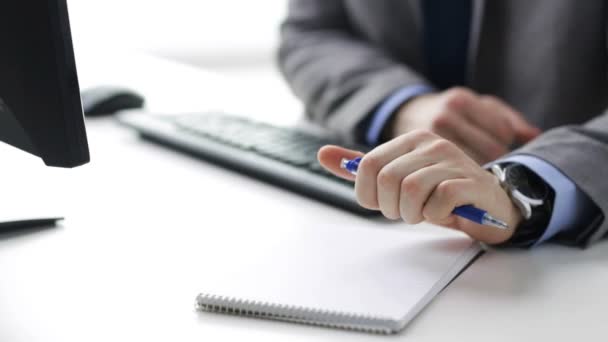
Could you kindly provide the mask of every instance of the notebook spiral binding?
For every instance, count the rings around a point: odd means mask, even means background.
[[[395,321],[387,318],[375,317],[363,315],[302,307],[270,303],[226,297],[208,294],[198,294],[195,306],[197,310],[202,311],[259,318],[311,325],[380,334],[390,334],[395,333],[404,328]]]

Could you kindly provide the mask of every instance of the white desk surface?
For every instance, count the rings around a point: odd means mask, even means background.
[[[66,215],[68,219],[58,228],[0,239],[0,341],[212,341],[250,339],[267,341],[318,340],[368,341],[377,340],[443,341],[448,340],[489,341],[542,341],[604,340],[608,295],[608,243],[601,243],[586,251],[547,245],[532,251],[492,251],[484,255],[456,280],[402,333],[394,336],[380,336],[268,321],[200,313],[193,311],[193,301],[204,275],[197,271],[201,264],[222,266],[213,254],[230,247],[208,241],[234,241],[235,246],[255,239],[255,229],[233,227],[231,217],[250,217],[253,223],[268,220],[270,207],[277,213],[272,221],[313,225],[320,220],[332,220],[337,224],[383,225],[358,218],[307,199],[138,140],[136,136],[108,118],[87,121],[92,162],[84,167],[71,170],[47,169],[36,159],[6,146],[0,146],[2,160],[1,203],[4,213],[27,213],[48,212]],[[194,69],[147,57],[112,58],[78,53],[82,87],[106,83],[128,85],[146,94],[152,110],[181,111],[221,108],[252,114],[262,119],[284,124],[295,122],[298,118],[297,107],[291,99],[274,99],[272,89],[242,89],[235,83],[221,83],[212,76]]]

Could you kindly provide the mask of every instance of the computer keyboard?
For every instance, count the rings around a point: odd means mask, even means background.
[[[333,142],[325,138],[298,129],[275,126],[241,117],[220,113],[199,113],[172,115],[156,115],[140,112],[125,112],[118,116],[120,122],[136,130],[143,138],[231,169],[341,208],[363,215],[374,215],[377,213],[360,207],[356,201],[352,183],[334,176],[324,170],[318,162],[316,156],[320,147]]]

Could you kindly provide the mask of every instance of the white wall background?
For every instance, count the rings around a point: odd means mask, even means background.
[[[258,1],[236,0],[183,0],[161,1],[129,0],[70,0],[69,5],[75,39],[84,40],[86,44],[95,44],[106,47],[139,50],[188,61],[196,64],[211,65],[268,63],[272,58],[278,39],[278,27],[285,13],[287,0],[268,0]]]
[[[74,43],[77,49],[92,46],[97,49],[104,49],[121,53],[127,51],[139,51],[193,65],[235,77],[239,82],[256,88],[272,89],[272,96],[290,104],[286,108],[291,111],[301,111],[300,106],[286,86],[275,67],[275,55],[278,42],[278,28],[286,12],[287,0],[264,0],[258,1],[236,0],[182,0],[160,1],[130,0],[68,0]]]

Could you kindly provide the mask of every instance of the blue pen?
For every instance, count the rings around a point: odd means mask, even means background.
[[[504,222],[493,217],[484,210],[475,207],[471,205],[463,205],[455,208],[452,213],[466,219],[479,224],[486,225],[502,229],[509,229],[508,225]],[[359,157],[352,160],[346,159],[342,159],[340,165],[341,168],[356,176],[359,164],[362,158]]]

